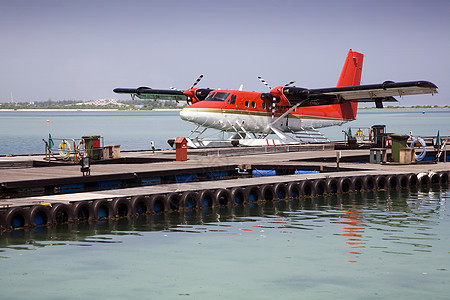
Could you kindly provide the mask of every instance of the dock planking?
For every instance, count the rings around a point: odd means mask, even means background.
[[[222,156],[204,155],[196,149],[197,155],[191,155],[187,161],[179,161],[131,164],[92,164],[91,169],[91,176],[82,176],[79,165],[30,168],[21,168],[3,169],[0,175],[0,184],[3,188],[32,187],[37,187],[45,185],[75,183],[136,178],[174,174],[185,174],[226,170],[232,170],[239,166],[255,166],[259,169],[284,168],[327,168],[331,170],[336,169],[336,162],[329,162],[336,157],[336,150],[328,150],[256,154],[236,156]],[[100,191],[102,195],[108,195],[108,197],[118,197],[160,193],[174,191],[199,190],[209,188],[228,188],[265,183],[301,180],[309,178],[321,178],[363,175],[398,174],[447,171],[450,169],[448,163],[403,165],[395,164],[373,164],[353,162],[340,162],[341,172],[328,171],[324,173],[301,175],[272,176],[253,178],[245,178],[200,182],[192,182],[177,184],[161,184],[157,185]],[[54,201],[77,201],[75,194],[82,200],[86,200],[85,193],[66,194],[42,196],[31,200]],[[342,150],[340,155],[348,160],[368,154],[368,149],[362,150]],[[0,199],[0,204],[17,205],[25,203],[17,199]],[[129,155],[133,157],[139,156],[144,157],[153,155],[146,152],[133,152],[128,154],[123,151],[122,156]],[[93,197],[97,197],[95,192],[85,192]],[[161,155],[166,156],[174,154],[168,151]],[[324,159],[318,163],[317,159]]]
[[[106,205],[111,212],[110,216],[120,215],[127,211],[126,215],[137,209],[137,204],[150,207],[143,210],[141,206],[136,212],[157,213],[188,208],[187,197],[197,197],[195,207],[218,205],[224,201],[231,206],[234,200],[222,200],[241,193],[246,202],[264,200],[266,195],[281,200],[289,198],[292,189],[297,189],[297,197],[301,194],[312,196],[334,192],[330,185],[339,185],[339,192],[354,192],[357,180],[360,187],[363,181],[372,180],[371,187],[362,189],[390,189],[393,182],[397,189],[401,180],[413,180],[419,184],[417,174],[421,175],[425,174],[423,184],[429,185],[432,181],[431,177],[435,176],[440,183],[448,184],[449,163],[434,163],[405,165],[395,164],[370,164],[361,162],[361,157],[368,156],[369,149],[351,150],[341,150],[341,161],[337,170],[336,150],[316,150],[314,151],[255,153],[229,156],[223,155],[209,155],[197,150],[195,155],[190,155],[188,161],[168,161],[149,163],[134,163],[92,164],[91,169],[91,176],[81,176],[80,165],[68,165],[32,168],[5,168],[0,174],[1,186],[2,190],[25,189],[31,195],[9,196],[0,199],[0,226],[4,231],[17,227],[39,226],[33,219],[44,220],[49,224],[58,223],[61,206],[72,207],[74,211],[67,214],[63,221],[80,220],[88,214],[89,219],[96,218],[95,211],[101,205]],[[221,173],[240,174],[250,170],[277,170],[277,176],[262,176],[258,177],[244,176],[221,177]],[[320,173],[292,174],[297,170],[320,170]],[[216,173],[220,175],[205,180],[198,178],[203,174]],[[146,179],[146,185],[131,186],[127,183]],[[149,156],[149,152],[133,153],[129,156]],[[166,179],[178,176],[182,178],[181,182]],[[175,153],[167,152],[161,155],[167,157]],[[289,175],[282,172],[290,169]],[[194,174],[190,181],[188,174]],[[33,191],[39,195],[32,195]]]

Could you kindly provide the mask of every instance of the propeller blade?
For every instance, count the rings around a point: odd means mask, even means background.
[[[272,113],[272,119],[274,118],[276,107],[276,99],[277,98],[273,97],[271,113]]]
[[[292,81],[284,85],[286,87],[291,85],[297,81]]]
[[[203,77],[203,75],[200,75],[196,81],[194,83],[191,88],[194,88],[200,81]]]
[[[260,76],[258,76],[258,79],[265,85],[270,89],[272,89],[266,81]]]

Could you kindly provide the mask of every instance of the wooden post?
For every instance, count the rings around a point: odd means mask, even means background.
[[[336,159],[337,167],[337,171],[339,171],[339,165],[340,159],[342,154],[341,151],[336,151]]]

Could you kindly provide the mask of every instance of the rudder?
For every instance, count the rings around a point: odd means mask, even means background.
[[[363,59],[363,54],[354,51],[353,52],[351,48],[348,53],[342,70],[336,87],[349,86],[360,85],[362,71]]]
[[[362,72],[363,58],[363,54],[354,51],[353,52],[351,48],[348,53],[343,67],[336,87],[361,85],[360,84]],[[356,117],[358,106],[358,101],[343,101],[340,105],[341,114],[343,119],[350,120],[356,119]]]

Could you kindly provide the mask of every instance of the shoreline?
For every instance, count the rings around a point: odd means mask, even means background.
[[[96,112],[103,111],[107,112],[116,111],[122,111],[126,112],[133,111],[179,111],[182,109],[163,109],[143,110],[131,110],[111,109],[95,109],[97,108],[89,109],[65,109],[61,108],[55,109],[48,108],[45,108],[41,109],[0,109],[0,112],[4,111],[11,112],[17,111],[26,112],[41,112],[62,111],[83,112],[90,112],[88,111]]]
[[[93,108],[85,109],[87,108],[81,109],[58,108],[52,109],[53,108],[25,109],[1,109],[0,107],[0,112],[4,111],[7,112],[21,111],[22,112],[48,112],[57,111],[80,112],[90,112],[88,111],[96,112],[105,111],[103,112],[120,111],[128,112],[131,111],[181,111],[183,108],[160,108],[149,110],[131,109],[127,110],[119,109],[107,109]],[[400,107],[385,107],[382,109],[450,109],[450,106],[436,106],[412,107],[402,106]],[[378,109],[373,107],[358,107],[359,110],[363,110]]]

